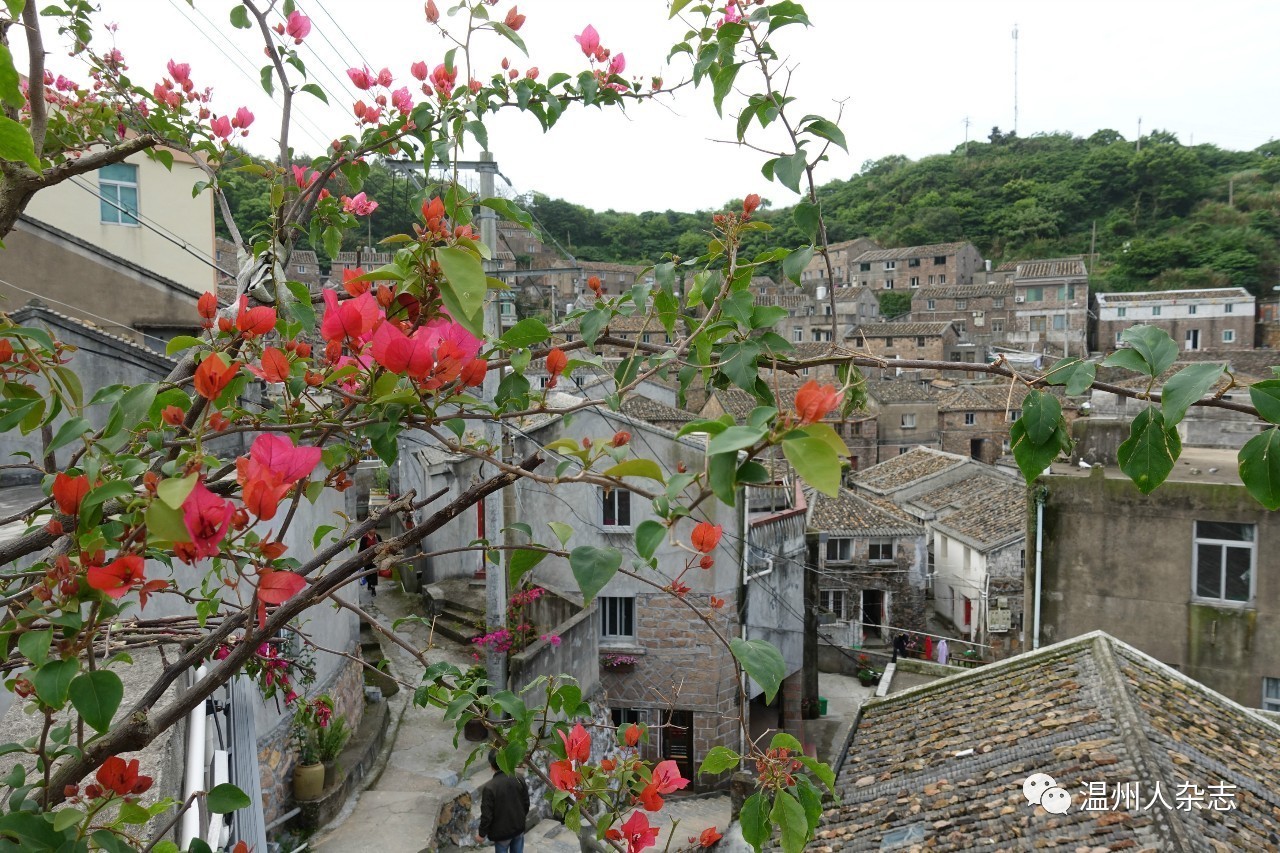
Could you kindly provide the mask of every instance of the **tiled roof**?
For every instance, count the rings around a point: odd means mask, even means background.
[[[366,267],[375,267],[391,263],[394,259],[394,253],[366,250],[359,253],[360,265]],[[348,267],[356,265],[357,252],[351,251],[344,251],[338,253],[333,259],[334,263]]]
[[[798,359],[810,359],[831,356],[852,357],[855,353],[847,347],[829,342],[820,342],[811,341],[794,343],[792,350],[784,355]]]
[[[929,299],[943,299],[993,297],[1013,297],[1014,289],[1012,283],[1001,284],[959,285],[938,286],[918,288],[912,292],[913,303]]]
[[[853,259],[853,262],[866,262],[905,259],[917,257],[930,257],[955,254],[969,244],[965,242],[946,243],[889,249],[883,249],[867,251]]]
[[[941,517],[933,525],[944,532],[952,532],[985,547],[1001,545],[1025,535],[1026,509],[1026,486],[1015,480],[976,469],[976,475],[917,497],[911,501],[939,512]]]
[[[918,445],[905,453],[855,473],[852,478],[861,487],[880,493],[884,493],[904,487],[924,478],[967,463],[967,458]]]
[[[615,334],[634,334],[642,332],[655,333],[665,336],[665,330],[657,316],[646,314],[637,314],[631,316],[617,315],[610,319],[607,325],[608,330]],[[559,327],[564,331],[578,332],[580,328],[580,320],[575,319]]]
[[[803,293],[786,293],[777,295],[761,294],[756,294],[754,298],[754,304],[760,306],[771,306],[775,305],[792,310],[803,308],[808,305],[813,304],[813,298]]]
[[[857,326],[846,335],[846,339],[854,339],[893,336],[907,337],[920,336],[941,336],[951,324],[948,320],[936,322],[890,322]]]
[[[889,501],[859,495],[846,489],[841,489],[838,496],[834,498],[815,492],[811,498],[808,522],[810,528],[844,536],[897,536],[918,535],[923,533],[923,527]]]
[[[290,255],[290,264],[317,266],[318,260],[316,252],[308,250],[294,250]]]
[[[1024,279],[1084,277],[1087,273],[1082,257],[1077,256],[1065,258],[1023,261],[1018,263],[1016,277],[1020,281]]]
[[[939,401],[939,411],[976,410],[993,410],[1018,409],[1028,392],[1027,388],[1019,383],[1002,383],[998,385],[966,385],[941,394]]]
[[[1244,288],[1232,287],[1230,288],[1154,291],[1150,292],[1097,293],[1097,298],[1100,305],[1120,306],[1131,303],[1150,302],[1172,302],[1199,300],[1233,300],[1254,301],[1254,297]]]
[[[659,425],[664,425],[674,423],[684,423],[694,420],[695,416],[689,412],[666,405],[639,394],[630,394],[625,397],[620,406],[620,411],[628,416]]]
[[[41,321],[74,326],[91,336],[113,343],[130,351],[133,358],[150,361],[158,368],[168,372],[177,362],[163,353],[149,348],[131,339],[106,331],[96,324],[54,310],[36,299],[34,299],[12,313],[11,318],[19,324],[33,324]],[[192,330],[194,333],[196,324],[192,322]]]
[[[644,270],[650,268],[646,265],[637,265],[590,261],[578,259],[577,266],[588,273],[599,271],[610,272],[621,272],[637,274]]]
[[[855,287],[851,286],[847,287],[836,288],[835,293],[835,299],[837,303],[856,301],[862,297],[865,293],[871,292],[874,297],[874,292],[872,288],[859,286]]]
[[[937,398],[937,391],[930,386],[918,382],[897,378],[899,379],[878,380],[868,379],[866,389],[868,396],[880,403],[928,402]]]
[[[1280,843],[1280,799],[1275,782],[1280,776],[1280,727],[1106,634],[1096,632],[865,703],[837,776],[839,805],[824,812],[809,851],[842,851],[889,849],[942,851],[1051,849],[1069,851],[1130,850],[1275,850]],[[1027,802],[1022,783],[1034,773],[1046,773],[1072,797],[1068,812],[1057,816]],[[1178,807],[1177,792],[1183,782],[1207,791],[1211,785],[1230,784],[1232,811]],[[1139,784],[1138,805],[1085,810],[1088,783],[1107,785],[1108,801],[1121,783]],[[1165,803],[1154,801],[1158,781]]]
[[[737,420],[745,419],[754,408],[763,405],[755,396],[737,388],[728,388],[711,392],[726,412],[733,415]],[[795,384],[780,385],[777,390],[777,400],[775,404],[780,411],[794,410],[794,399],[799,386]],[[773,384],[769,387],[773,391]]]

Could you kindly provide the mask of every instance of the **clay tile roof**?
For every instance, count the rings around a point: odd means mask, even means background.
[[[1080,277],[1085,277],[1087,273],[1082,257],[1077,256],[1065,258],[1021,261],[1017,265],[1016,279],[1020,281],[1026,279]]]
[[[994,547],[1025,536],[1026,510],[1026,487],[1011,478],[983,473],[914,498],[913,502],[938,511],[941,517],[933,525],[944,532],[954,533],[983,547]]]
[[[290,264],[318,266],[318,259],[316,253],[309,250],[293,250],[290,256]]]
[[[792,310],[803,308],[813,302],[812,298],[802,293],[786,293],[773,295],[756,294],[754,298],[754,304],[760,306],[771,306],[775,305]]]
[[[1061,850],[1275,850],[1280,843],[1280,797],[1274,784],[1280,773],[1280,727],[1110,636],[1093,633],[865,703],[836,776],[839,804],[823,812],[814,850],[927,849],[931,851],[1021,850],[1044,845]],[[1033,773],[1046,773],[1072,797],[1068,812],[1057,816],[1027,803],[1022,784]],[[1133,808],[1084,809],[1088,783],[1105,783],[1109,800],[1121,783],[1138,783],[1140,803]],[[1232,809],[1177,808],[1179,785],[1200,788],[1207,804],[1212,786],[1232,795],[1217,802]],[[1168,806],[1142,807],[1154,799],[1157,781]]]
[[[95,323],[68,315],[57,311],[44,304],[36,298],[12,313],[12,319],[19,324],[31,324],[43,321],[76,326],[84,332],[111,342],[132,352],[133,357],[152,362],[166,371],[178,362],[161,353],[131,339],[107,331]]]
[[[881,404],[890,403],[927,402],[937,398],[937,391],[931,386],[915,381],[897,378],[893,379],[880,380],[868,379],[866,389],[868,396]]]
[[[862,262],[907,259],[917,257],[930,257],[955,254],[969,244],[965,242],[953,242],[900,248],[872,250],[865,252],[853,259],[853,262]]]
[[[893,336],[909,337],[916,336],[941,336],[951,324],[948,320],[936,322],[890,322],[862,325],[854,328],[845,337],[854,339]]]
[[[1254,297],[1245,288],[1233,287],[1211,289],[1113,293],[1098,293],[1097,297],[1099,304],[1115,306],[1141,302],[1172,302],[1199,300],[1238,300],[1254,301]]]
[[[1011,282],[1002,283],[973,285],[955,285],[924,287],[914,290],[912,294],[913,303],[929,299],[941,299],[993,297],[1013,297],[1014,289]]]
[[[596,272],[616,272],[631,273],[637,275],[650,267],[643,265],[621,264],[617,263],[589,261],[578,259],[577,265],[588,274]]]
[[[684,424],[695,419],[695,415],[689,412],[666,405],[639,394],[630,394],[621,402],[620,411],[627,416],[659,425],[668,425],[674,423]]]
[[[892,491],[959,465],[968,464],[965,457],[918,445],[905,453],[855,473],[852,478],[862,488],[881,493]]]
[[[815,492],[810,500],[808,527],[844,536],[897,536],[918,535],[924,532],[923,527],[889,501],[861,495],[842,488],[839,495],[834,498]]]

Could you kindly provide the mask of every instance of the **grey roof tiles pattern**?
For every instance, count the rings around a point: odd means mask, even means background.
[[[941,336],[950,325],[950,321],[938,321],[934,322],[890,322],[860,325],[851,330],[846,337],[852,339],[886,337]]]
[[[917,446],[900,455],[855,473],[852,480],[862,488],[883,494],[896,490],[956,466],[966,464],[968,460],[964,457],[925,447]]]
[[[938,511],[951,509],[934,522],[934,526],[944,532],[952,532],[987,547],[1002,545],[1025,535],[1027,502],[1026,487],[1013,479],[993,474],[980,473],[974,476],[914,498],[913,502]]]
[[[1188,290],[1176,290],[1141,292],[1096,293],[1098,302],[1103,305],[1118,306],[1130,303],[1164,301],[1171,302],[1197,300],[1236,300],[1253,301],[1254,297],[1246,289],[1240,287]]]
[[[837,535],[852,536],[898,536],[917,535],[924,533],[922,526],[891,502],[855,493],[846,489],[841,489],[838,496],[834,498],[815,492],[811,498],[808,522],[810,527]]]
[[[953,242],[918,246],[872,250],[863,253],[854,258],[853,262],[864,262],[905,259],[917,257],[929,257],[955,254],[969,244],[965,242]]]
[[[1017,264],[1016,279],[1020,282],[1025,279],[1084,277],[1087,273],[1082,257],[1072,257],[1053,259],[1042,259],[1022,261]]]

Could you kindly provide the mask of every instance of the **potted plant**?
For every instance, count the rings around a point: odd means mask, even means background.
[[[343,749],[350,738],[352,731],[347,725],[344,715],[338,715],[333,718],[328,726],[318,730],[316,741],[318,757],[324,768],[324,788],[329,790],[337,780],[337,759]]]
[[[373,484],[370,489],[369,500],[370,511],[386,506],[390,500],[389,484],[390,478],[389,469],[384,465],[380,465],[374,472]]]
[[[614,653],[606,653],[601,656],[601,665],[606,669],[612,672],[621,673],[632,671],[638,660],[636,656]]]
[[[877,684],[881,674],[872,666],[870,658],[864,654],[860,654],[857,659],[858,667],[856,675],[863,687],[870,687]]]
[[[333,704],[329,696],[320,696],[300,703],[294,715],[292,726],[292,735],[298,750],[298,762],[294,769],[292,784],[295,800],[317,800],[324,791],[325,769],[320,759],[319,746],[319,732],[328,726]]]

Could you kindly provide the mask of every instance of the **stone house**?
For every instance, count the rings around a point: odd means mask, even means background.
[[[881,248],[878,243],[865,237],[830,244],[826,250],[830,259],[833,275],[830,283],[827,279],[827,262],[817,251],[801,274],[801,284],[811,296],[816,294],[816,287],[820,285],[841,288],[852,286],[856,279],[854,259],[867,252]]]
[[[901,359],[975,363],[977,349],[962,339],[953,323],[943,322],[884,322],[856,326],[846,334],[844,345],[886,360]],[[935,369],[910,369],[919,378],[934,378],[944,373],[954,372]]]
[[[1258,347],[1272,349],[1280,349],[1280,297],[1274,296],[1269,296],[1256,300],[1256,312],[1257,322],[1254,345]]]
[[[1097,320],[1094,347],[1100,351],[1121,348],[1121,332],[1135,325],[1150,325],[1165,329],[1184,351],[1248,350],[1254,347],[1255,297],[1243,288],[1232,288],[1095,294]]]
[[[1039,562],[1028,557],[1025,606],[1032,646],[1104,628],[1170,666],[1249,708],[1280,707],[1280,545],[1280,521],[1250,496],[1240,481],[1234,451],[1186,448],[1166,483],[1145,496],[1113,465],[1097,466],[1085,471],[1071,465],[1052,465],[1052,473],[1036,481],[1044,496],[1041,520],[1033,504],[1027,516],[1027,539],[1033,543],[1042,522],[1043,554]]]
[[[904,289],[940,285],[968,285],[973,283],[974,274],[984,269],[984,262],[977,248],[968,241],[890,249],[871,249],[850,260],[850,283],[879,290]]]
[[[1006,331],[1013,329],[1014,305],[1014,286],[1009,282],[1001,284],[976,284],[969,286],[946,286],[924,287],[913,292],[911,318],[920,322],[950,321],[960,335],[977,346],[979,352],[984,352],[991,344],[1004,344]]]
[[[930,384],[915,380],[891,375],[886,378],[868,378],[866,384],[867,408],[875,415],[877,423],[877,444],[875,454],[867,460],[872,464],[880,463],[904,453],[917,446],[940,448],[938,393]]]
[[[346,270],[360,268],[366,272],[394,262],[394,252],[386,252],[363,247],[355,251],[341,251],[332,259],[328,277],[331,286],[341,288],[344,274]]]
[[[817,543],[819,634],[830,643],[844,647],[891,642],[894,629],[926,631],[925,594],[927,579],[927,547],[924,527],[891,502],[844,489],[834,498],[813,492],[807,519],[808,530]]]
[[[938,401],[939,432],[942,450],[962,455],[990,464],[1009,452],[1009,427],[1021,414],[1022,402],[1029,392],[1025,385],[1007,383],[968,385],[941,392]],[[1062,398],[1061,388],[1049,388],[1048,392],[1059,396],[1068,426],[1077,413],[1076,405]]]
[[[900,454],[892,455],[885,461],[852,475],[852,488],[861,494],[889,499],[901,506],[916,496],[968,478],[978,465],[965,457],[922,446],[915,446]]]
[[[1050,841],[1067,850],[1262,850],[1275,848],[1280,831],[1274,781],[1280,774],[1280,723],[1248,709],[1127,643],[1099,631],[940,680],[899,689],[891,683],[888,696],[865,701],[841,755],[835,760],[837,803],[823,813],[816,833],[822,850],[1025,850]],[[1062,813],[1052,813],[1028,800],[1026,783],[1033,773],[1045,774],[1060,789]]]
[[[290,256],[287,277],[289,281],[298,281],[306,285],[312,294],[318,294],[322,286],[327,279],[322,272],[316,253],[310,250],[295,249]]]
[[[1014,328],[1005,336],[1008,345],[1059,356],[1064,353],[1082,356],[1087,352],[1088,309],[1089,301],[1088,271],[1081,255],[1058,259],[1018,261],[1014,281]]]

